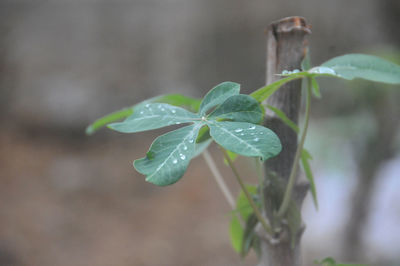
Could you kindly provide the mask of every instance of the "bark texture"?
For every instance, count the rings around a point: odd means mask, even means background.
[[[262,255],[259,266],[295,266],[300,265],[300,238],[302,233],[302,229],[298,229],[296,241],[292,244],[288,226],[284,223],[281,225],[275,223],[275,215],[281,203],[284,189],[287,183],[289,177],[297,147],[297,135],[292,129],[287,126],[275,115],[267,110],[265,126],[273,130],[280,138],[282,145],[282,152],[276,157],[269,160],[266,164],[265,181],[264,191],[265,207],[264,213],[268,218],[274,228],[282,227],[282,230],[274,236],[272,240],[265,237],[261,237],[261,243]],[[285,70],[301,69],[301,63],[307,51],[307,42],[305,38],[310,32],[310,27],[302,17],[288,17],[273,23],[267,28],[267,62],[266,83],[268,84],[280,78],[276,75]],[[265,105],[271,105],[281,110],[293,121],[297,124],[298,120],[301,100],[301,80],[295,80],[283,86],[268,99]],[[301,209],[301,205],[308,188],[307,183],[301,183],[297,182],[294,192],[293,198],[299,211]]]

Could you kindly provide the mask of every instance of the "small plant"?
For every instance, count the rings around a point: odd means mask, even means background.
[[[307,132],[312,94],[317,98],[321,97],[317,80],[318,77],[332,77],[350,80],[358,78],[382,83],[400,84],[400,66],[377,57],[360,54],[350,54],[334,58],[317,67],[310,67],[309,60],[305,59],[301,70],[283,71],[280,80],[256,90],[249,95],[240,94],[240,85],[233,82],[223,82],[209,91],[202,100],[187,97],[177,94],[159,96],[101,118],[87,128],[87,134],[91,134],[106,125],[110,129],[124,133],[134,133],[174,125],[183,126],[156,138],[145,156],[134,161],[134,166],[138,172],[146,176],[147,181],[159,186],[166,186],[177,182],[184,174],[190,161],[199,154],[203,154],[227,199],[234,210],[230,226],[230,234],[234,249],[244,257],[252,247],[259,254],[259,239],[254,230],[259,223],[272,240],[281,229],[282,223],[287,223],[290,230],[293,244],[301,223],[301,216],[299,210],[293,210],[292,200],[298,165],[302,164],[306,176],[309,181],[314,203],[318,205],[317,194],[311,169],[308,162],[312,157],[303,147]],[[264,161],[279,154],[282,148],[278,135],[262,125],[266,107],[276,114],[280,119],[297,133],[300,133],[299,127],[280,110],[271,106],[263,106],[263,102],[283,85],[295,79],[304,79],[308,82],[305,87],[306,103],[304,121],[288,183],[283,187],[284,195],[280,206],[272,221],[262,215],[263,193],[259,188],[263,186],[260,160]],[[235,204],[206,148],[214,141],[219,145],[227,163],[231,168],[242,190]],[[260,180],[259,186],[247,186],[232,163],[237,155],[255,158]],[[323,260],[320,264],[339,265],[332,260]]]

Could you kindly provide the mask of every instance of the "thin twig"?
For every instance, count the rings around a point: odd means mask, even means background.
[[[204,159],[206,163],[210,169],[219,187],[227,201],[232,209],[233,211],[235,208],[235,201],[233,196],[225,182],[215,163],[207,149],[202,154]]]
[[[259,194],[261,201],[261,209],[264,210],[265,208],[265,203],[264,190],[264,186],[263,163],[262,165],[259,158],[255,158],[254,161],[255,159],[256,170],[259,183]]]
[[[254,213],[263,227],[266,232],[272,235],[272,230],[264,218],[261,214],[258,208],[252,198],[252,197],[246,187],[238,172],[234,166],[232,161],[226,151],[227,150],[222,149],[224,156],[232,170],[239,184],[254,212]]]

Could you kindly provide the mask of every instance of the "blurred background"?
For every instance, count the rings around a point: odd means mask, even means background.
[[[264,30],[270,22],[291,15],[304,16],[313,27],[313,33],[309,38],[312,62],[319,64],[332,57],[346,53],[360,52],[378,55],[400,64],[400,0],[344,0],[329,1],[313,0],[296,1],[282,0],[113,0],[0,0],[0,266],[36,265],[45,266],[83,265],[255,265],[256,257],[253,253],[243,261],[230,247],[228,229],[230,210],[201,157],[193,160],[187,173],[176,185],[160,188],[145,182],[143,177],[132,168],[132,161],[143,156],[153,140],[163,130],[127,135],[103,130],[90,137],[84,134],[85,127],[95,119],[110,112],[162,93],[181,93],[194,97],[201,97],[213,86],[223,81],[234,81],[242,84],[242,93],[248,93],[262,86],[265,79],[265,41]],[[400,193],[400,136],[399,131],[400,103],[400,87],[358,81],[350,82],[321,79],[322,99],[313,102],[311,127],[306,145],[315,158],[312,162],[318,191],[320,207],[317,212],[308,196],[302,213],[307,227],[303,240],[304,265],[313,265],[312,260],[332,256],[339,261],[356,261],[379,266],[400,264]],[[237,191],[232,174],[221,162],[221,154],[212,146],[213,155],[233,190]],[[237,163],[250,180],[254,175],[249,162],[242,158]]]

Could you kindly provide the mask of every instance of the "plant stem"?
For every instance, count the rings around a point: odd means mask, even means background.
[[[252,198],[252,197],[246,187],[238,172],[234,166],[232,161],[227,153],[225,149],[222,149],[224,156],[232,170],[238,182],[253,210],[256,216],[266,232],[272,235],[272,230],[264,218],[261,214],[258,208]]]
[[[206,163],[210,169],[219,187],[222,192],[228,203],[232,209],[233,211],[235,208],[235,201],[233,196],[225,182],[215,163],[207,149],[202,153],[204,159]]]
[[[305,116],[305,120],[304,124],[301,138],[296,151],[295,156],[293,163],[291,172],[282,203],[278,211],[278,218],[282,218],[285,214],[289,206],[289,205],[293,191],[294,186],[296,181],[297,174],[297,170],[301,153],[303,148],[307,132],[309,121],[311,94],[312,87],[311,78],[308,78],[307,81],[306,103]]]
[[[264,210],[265,209],[265,205],[264,188],[264,175],[262,174],[263,172],[262,170],[263,164],[260,163],[260,159],[259,158],[255,158],[256,170],[258,178],[259,184],[259,195],[261,200],[261,204],[262,208],[260,209]]]

